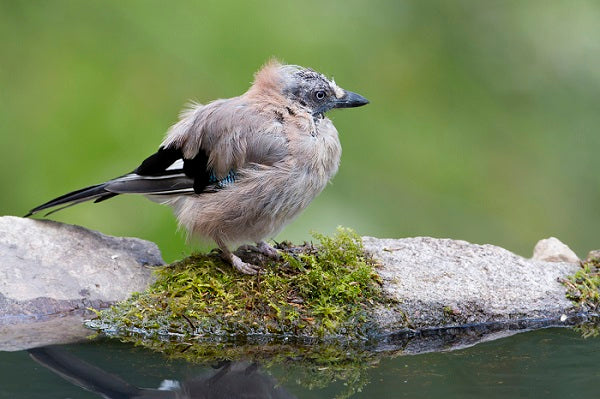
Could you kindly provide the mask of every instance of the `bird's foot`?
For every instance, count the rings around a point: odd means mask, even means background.
[[[231,254],[231,258],[225,260],[229,262],[235,269],[244,274],[255,275],[261,272],[261,268],[259,266],[248,263],[242,261],[238,256]]]

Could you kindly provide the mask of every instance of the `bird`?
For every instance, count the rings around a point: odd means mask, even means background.
[[[340,164],[341,146],[336,128],[325,113],[333,109],[359,107],[370,103],[363,96],[339,87],[334,80],[310,68],[284,63],[272,58],[256,72],[250,88],[240,96],[212,101],[206,104],[192,103],[181,112],[179,120],[168,131],[157,151],[148,157],[132,172],[104,182],[64,194],[32,209],[25,218],[52,207],[46,216],[64,208],[87,201],[101,202],[122,194],[141,194],[153,201],[172,207],[180,227],[188,231],[188,236],[215,241],[221,252],[221,258],[243,274],[258,274],[262,268],[243,261],[230,250],[235,245],[254,242],[258,251],[271,258],[280,258],[279,252],[264,240],[273,237],[300,213],[322,191],[337,172]]]

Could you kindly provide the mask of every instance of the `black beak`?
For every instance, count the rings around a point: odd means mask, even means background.
[[[345,91],[345,95],[339,99],[335,100],[334,108],[346,108],[357,107],[365,105],[369,103],[367,99],[360,95],[356,93],[348,91]]]

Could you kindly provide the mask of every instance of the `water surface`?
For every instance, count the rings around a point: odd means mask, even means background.
[[[578,332],[563,328],[550,328],[515,335],[456,351],[408,355],[396,354],[383,356],[372,366],[357,369],[339,370],[334,373],[324,367],[306,366],[288,358],[284,363],[256,364],[250,360],[233,363],[192,364],[182,360],[169,360],[159,353],[111,340],[103,340],[57,347],[52,350],[82,362],[74,368],[80,370],[83,364],[128,386],[145,389],[137,392],[155,398],[175,398],[175,391],[154,392],[160,386],[178,390],[193,390],[191,398],[212,398],[239,397],[252,391],[256,397],[293,398],[332,398],[336,397],[373,398],[393,397],[424,398],[440,397],[449,398],[511,398],[516,397],[597,398],[600,378],[600,338],[583,339]],[[0,398],[100,398],[101,394],[88,391],[80,387],[72,376],[70,381],[34,361],[27,351],[0,352]],[[120,398],[132,397],[114,395]]]

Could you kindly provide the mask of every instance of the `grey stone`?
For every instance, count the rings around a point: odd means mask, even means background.
[[[16,325],[50,320],[50,318],[84,312],[88,307],[103,308],[117,301],[125,299],[133,292],[144,290],[153,280],[151,267],[164,264],[160,252],[155,244],[136,238],[112,237],[80,227],[51,221],[5,216],[0,218],[0,326]],[[68,322],[74,318],[62,318],[65,332],[72,326]]]
[[[595,260],[600,259],[600,250],[591,250],[586,257],[585,262],[587,262]]]
[[[0,324],[0,351],[16,351],[49,345],[66,344],[83,341],[90,335],[90,330],[85,327],[83,323],[87,317],[84,312],[73,312],[73,314],[57,317],[47,317],[38,319],[34,322],[30,322],[18,324]]]
[[[526,259],[497,246],[472,244],[465,241],[424,237],[397,239],[379,239],[371,237],[363,237],[365,249],[381,262],[377,270],[383,281],[384,294],[393,299],[393,304],[377,307],[374,311],[379,330],[383,333],[392,333],[408,328],[417,329],[438,328],[486,323],[509,322],[542,319],[552,319],[559,323],[562,315],[575,313],[574,305],[565,297],[565,288],[558,280],[576,272],[579,266],[573,263],[561,262],[548,262]]]
[[[551,262],[558,262],[577,263],[580,261],[576,254],[566,245],[558,239],[554,237],[549,237],[549,238],[538,241],[534,248],[533,259],[536,260]]]
[[[378,261],[377,271],[381,278],[383,291],[392,302],[373,308],[376,335],[380,337],[380,348],[399,348],[412,353],[445,348],[469,346],[489,337],[504,336],[514,330],[572,323],[578,311],[565,296],[565,287],[558,281],[577,272],[579,265],[575,263],[526,259],[497,246],[473,244],[463,241],[425,237],[398,239],[382,239],[363,237],[364,246]],[[87,307],[102,308],[128,297],[132,292],[144,290],[152,280],[151,266],[164,264],[156,245],[138,239],[111,237],[80,227],[48,221],[0,216],[0,350],[17,350],[45,344],[75,341],[88,333],[81,326]]]

